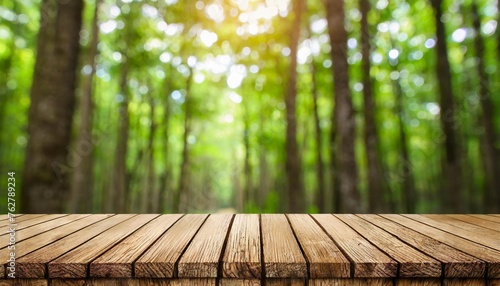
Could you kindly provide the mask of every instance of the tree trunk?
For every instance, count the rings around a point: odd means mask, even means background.
[[[443,159],[444,189],[442,192],[443,200],[442,202],[443,206],[442,211],[447,212],[463,212],[465,208],[464,205],[461,178],[462,172],[460,150],[457,138],[459,119],[456,112],[454,102],[454,97],[452,88],[450,67],[447,50],[445,28],[443,22],[441,22],[442,12],[442,0],[431,0],[434,11],[436,27],[437,68],[436,69],[439,86],[440,102],[441,114],[440,118],[442,127],[444,134],[444,141],[445,155]]]
[[[98,53],[97,49],[99,28],[98,25],[98,16],[99,6],[101,1],[97,0],[95,4],[94,13],[94,17],[92,23],[92,36],[88,53],[87,63],[92,69],[90,74],[85,77],[82,87],[80,106],[80,122],[79,133],[73,147],[77,150],[85,151],[85,154],[81,154],[81,163],[75,167],[75,171],[73,175],[71,194],[68,211],[71,213],[92,213],[93,191],[93,185],[94,181],[92,172],[93,168],[93,151],[95,143],[92,137],[93,111],[93,101],[92,97],[93,91],[93,80],[95,75],[96,65],[95,59]]]
[[[79,163],[79,158],[70,158],[68,154],[71,137],[71,129],[74,112],[75,102],[76,72],[79,50],[79,34],[82,23],[83,0],[68,1],[44,0],[41,6],[41,23],[38,38],[37,54],[31,91],[31,102],[29,110],[28,141],[25,160],[25,165],[22,180],[23,184],[21,192],[21,211],[25,213],[59,213],[63,212],[70,186],[68,173]],[[43,13],[43,11],[54,11],[54,13]]]
[[[320,213],[326,213],[326,194],[324,162],[323,158],[322,133],[320,122],[320,118],[318,110],[318,94],[315,63],[313,59],[310,65],[311,77],[312,75],[311,91],[313,99],[313,106],[314,122],[315,132],[314,137],[316,150],[316,170],[317,190],[315,196],[315,203]]]
[[[179,186],[177,191],[174,197],[174,213],[184,212],[188,210],[189,196],[189,180],[190,174],[189,170],[190,164],[189,148],[189,144],[188,140],[191,130],[192,104],[192,100],[190,92],[194,70],[190,69],[190,72],[187,80],[186,87],[185,99],[184,104],[184,125],[183,146],[181,167],[179,181]]]
[[[399,79],[393,80],[393,85],[395,90],[396,102],[396,111],[398,119],[400,144],[399,157],[399,163],[401,168],[397,175],[398,182],[402,182],[403,205],[404,203],[406,213],[415,213],[415,207],[417,203],[417,199],[414,181],[412,166],[409,155],[409,151],[407,135],[404,122],[404,110],[403,93]],[[396,63],[393,68],[394,71],[400,71]]]
[[[251,149],[250,142],[250,121],[249,116],[248,103],[244,102],[245,113],[244,116],[244,129],[243,140],[245,152],[244,165],[244,179],[245,183],[242,198],[243,196],[243,211],[246,204],[250,202],[249,200],[253,200],[253,195],[252,172],[252,168],[250,160],[251,154],[250,147]]]
[[[155,183],[155,179],[154,154],[154,140],[156,132],[155,111],[155,105],[154,98],[150,95],[150,127],[146,150],[146,169],[144,187],[142,191],[142,207],[143,212],[150,213],[158,213],[158,202],[157,198],[159,197]]]
[[[170,158],[169,154],[170,150],[170,145],[169,141],[170,135],[170,115],[171,117],[170,101],[172,86],[172,78],[168,72],[166,72],[166,76],[162,97],[165,97],[164,105],[163,130],[163,139],[164,143],[162,144],[164,156],[163,161],[165,165],[165,169],[163,173],[160,177],[159,200],[159,212],[163,212],[166,210],[167,206],[166,202],[171,200],[168,197],[172,189],[172,182],[171,184],[172,176]],[[168,210],[171,211],[172,207],[170,204]]]
[[[364,121],[365,125],[364,136],[366,151],[368,170],[369,209],[373,213],[379,213],[387,211],[385,200],[385,189],[380,158],[378,150],[379,146],[379,138],[375,120],[376,107],[374,101],[372,82],[370,74],[371,68],[370,56],[371,50],[368,17],[370,6],[369,0],[360,0],[360,9],[362,17],[361,22],[361,35],[362,57],[363,86],[364,110]]]
[[[362,208],[358,188],[358,176],[355,153],[355,120],[351,97],[351,93],[349,87],[349,76],[347,58],[347,33],[344,26],[344,22],[345,18],[343,1],[331,1],[325,0],[326,9],[331,48],[331,52],[334,81],[335,103],[334,114],[335,128],[338,138],[338,143],[333,153],[338,155],[331,158],[338,157],[340,192],[342,203],[342,207],[340,211],[347,212],[361,212]]]
[[[474,44],[476,52],[477,71],[479,78],[479,93],[482,110],[482,120],[484,127],[484,153],[483,160],[485,160],[486,174],[488,184],[486,195],[486,211],[491,213],[500,211],[500,150],[495,145],[498,135],[495,129],[494,121],[496,113],[495,106],[490,94],[488,77],[485,71],[484,58],[485,49],[483,39],[480,32],[481,31],[480,16],[479,18],[476,2],[473,2],[472,7],[473,21],[473,25],[475,32]]]
[[[288,80],[285,97],[286,113],[286,153],[285,168],[287,181],[286,188],[286,193],[288,197],[288,212],[299,213],[305,211],[304,196],[304,190],[301,166],[301,161],[297,141],[296,97],[297,93],[297,53],[300,34],[300,26],[302,14],[305,5],[303,0],[296,0],[293,2],[294,20],[291,31],[290,54],[290,64],[288,72]]]

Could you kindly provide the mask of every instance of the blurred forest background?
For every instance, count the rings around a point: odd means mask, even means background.
[[[500,212],[500,56],[499,1],[491,0],[323,0],[15,0],[2,0],[0,6],[0,174],[7,186],[7,172],[16,171],[18,211],[27,213],[82,212],[211,212],[227,208],[244,212]],[[6,212],[6,191],[1,197],[1,210]]]

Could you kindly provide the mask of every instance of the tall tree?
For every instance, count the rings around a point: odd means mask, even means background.
[[[287,183],[286,184],[286,192],[288,199],[288,212],[303,212],[305,208],[304,197],[304,190],[301,166],[301,159],[298,148],[297,137],[296,103],[297,91],[297,56],[298,44],[300,36],[300,27],[302,14],[305,4],[303,0],[294,0],[293,5],[294,19],[291,30],[290,41],[290,64],[288,70],[288,79],[285,96],[286,114],[286,156],[285,167]]]
[[[443,211],[448,211],[459,212],[465,209],[464,205],[461,180],[462,171],[460,151],[457,133],[458,133],[458,118],[452,86],[452,81],[446,41],[445,24],[441,21],[442,15],[442,0],[430,0],[434,11],[436,30],[436,53],[437,64],[436,68],[439,90],[439,98],[441,113],[440,119],[444,135],[444,149],[445,155],[443,159],[444,186],[442,194]]]
[[[92,139],[93,107],[94,105],[92,97],[93,91],[93,81],[96,71],[96,61],[99,29],[98,24],[98,13],[101,0],[97,0],[95,4],[94,13],[91,28],[91,41],[90,41],[86,64],[91,67],[91,73],[84,77],[81,90],[80,109],[80,124],[78,134],[73,144],[73,148],[77,150],[81,147],[87,148],[85,154],[81,154],[81,163],[76,166],[73,174],[71,190],[71,196],[68,203],[69,203],[68,211],[71,213],[88,213],[92,212],[93,185],[93,176],[92,172],[93,164],[93,153],[94,143]]]
[[[331,52],[334,82],[335,101],[334,114],[333,112],[335,127],[331,126],[336,130],[338,139],[335,150],[331,153],[336,155],[331,158],[332,161],[338,159],[340,189],[339,190],[342,202],[341,211],[348,212],[358,212],[362,211],[361,201],[357,186],[358,182],[358,175],[355,152],[355,122],[354,113],[349,85],[349,75],[347,57],[347,33],[344,24],[345,18],[344,1],[331,1],[325,0],[326,11],[328,24],[328,31],[330,38]]]
[[[368,20],[368,15],[370,11],[370,5],[369,0],[360,0],[361,24],[362,67],[363,83],[364,140],[366,151],[368,170],[369,209],[369,211],[378,213],[386,211],[384,178],[382,172],[382,163],[380,159],[378,148],[379,148],[379,137],[375,119],[376,107],[374,100],[372,81],[370,73],[371,69],[370,55],[371,53],[370,34]]]
[[[170,96],[172,89],[172,77],[170,73],[172,69],[166,69],[166,77],[163,85],[163,89],[161,93],[162,98],[164,98],[164,102],[163,106],[164,110],[163,120],[162,124],[163,128],[163,152],[164,172],[160,175],[159,198],[158,196],[159,204],[158,208],[160,212],[166,211],[168,196],[172,189],[171,177],[172,175],[171,165],[169,153],[170,151],[170,145],[169,141],[170,135],[171,106],[171,101]]]
[[[29,110],[28,140],[22,180],[23,184],[21,192],[22,199],[21,208],[24,213],[54,213],[63,212],[63,207],[69,191],[69,177],[65,174],[72,170],[67,164],[68,147],[71,140],[71,128],[75,105],[76,70],[80,48],[79,43],[79,35],[82,23],[83,0],[67,1],[44,0],[41,6],[41,23],[38,36],[37,53],[33,81],[31,89],[31,102]]]
[[[494,119],[496,114],[495,105],[491,97],[491,93],[489,89],[489,82],[488,77],[485,71],[485,62],[484,57],[485,47],[483,39],[481,35],[481,24],[476,1],[474,1],[472,5],[473,26],[475,31],[474,45],[476,54],[476,67],[479,80],[479,93],[482,110],[482,115],[481,117],[484,128],[484,153],[483,158],[486,169],[486,176],[488,184],[488,188],[485,196],[486,202],[486,211],[491,212],[495,212],[499,210],[500,200],[500,149],[494,145],[498,139],[498,135],[495,129]]]

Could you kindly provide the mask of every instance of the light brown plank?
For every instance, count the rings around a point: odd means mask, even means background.
[[[71,215],[63,216],[54,219],[37,224],[27,228],[22,229],[18,231],[16,229],[16,243],[20,242],[24,240],[38,235],[47,232],[69,223],[79,220],[89,215],[88,214],[84,215],[76,214]],[[5,240],[4,243],[0,243],[0,247],[6,247],[8,244],[8,240]]]
[[[287,279],[271,278],[267,278],[266,281],[266,286],[305,286],[306,284],[306,279]]]
[[[422,253],[406,244],[397,238],[383,230],[354,215],[347,214],[343,215],[335,215],[338,217],[368,240],[397,261],[399,262],[399,277],[419,277],[424,278],[441,277],[441,263],[429,256]]]
[[[500,233],[498,232],[480,227],[454,219],[449,217],[434,215],[405,215],[405,216],[418,221],[454,234],[461,237],[468,239],[483,245],[487,246],[496,250],[500,250]]]
[[[48,215],[42,215],[30,218],[30,219],[15,222],[16,226],[16,232],[19,233],[20,231],[44,222],[45,222],[66,216],[68,215],[66,214],[52,214]],[[8,228],[6,227],[5,226],[4,231],[0,236],[0,240],[4,239],[3,235],[4,236],[8,235]]]
[[[14,223],[18,223],[34,218],[39,217],[44,215],[42,214],[33,214],[29,215],[23,214],[16,214],[14,217]],[[0,222],[0,228],[6,227],[8,225],[12,223],[9,219],[8,215],[6,214],[2,214],[2,219]]]
[[[71,234],[47,246],[32,252],[16,260],[18,275],[22,278],[42,278],[46,276],[46,264],[58,257],[75,248],[108,229],[134,216],[130,214],[119,214],[105,219],[85,228]]]
[[[207,217],[207,215],[201,215],[187,214],[178,221],[145,252],[137,261],[134,266],[135,273],[136,277],[167,278],[175,276],[175,265],[180,256],[194,236]]]
[[[282,214],[261,214],[261,220],[263,251],[263,255],[266,277],[271,278],[290,278],[307,277],[307,264],[286,217]]]
[[[259,216],[255,214],[237,214],[234,219],[232,227],[229,234],[227,243],[222,261],[222,277],[229,278],[261,278],[262,271],[261,266],[261,252],[260,237]]]
[[[333,279],[310,279],[308,285],[311,286],[392,286],[394,282],[390,279],[376,278],[352,278],[348,279],[344,278],[335,278]]]
[[[217,277],[218,267],[224,244],[233,215],[225,214],[214,214],[209,216],[179,261],[178,270],[178,277],[191,278]]]
[[[339,249],[330,238],[310,216],[297,214],[291,214],[287,216],[301,246],[304,252],[309,265],[310,278],[323,278],[346,277],[350,277],[350,267],[349,260],[343,255]]]
[[[155,285],[162,286],[216,286],[216,279],[153,279],[149,278],[133,279],[121,279],[117,278],[113,279],[95,278],[93,279],[51,279],[52,286],[151,286]]]
[[[48,232],[43,233],[26,240],[16,243],[16,255],[17,259],[31,252],[48,245],[61,238],[79,230],[87,226],[103,219],[110,216],[108,215],[91,215],[64,225]],[[0,250],[0,257],[8,257],[10,250],[4,248]]]
[[[313,217],[324,229],[350,259],[353,264],[353,277],[396,277],[398,264],[393,259],[389,257],[352,229],[339,219],[329,214],[321,214],[317,215],[313,215]]]
[[[384,218],[377,215],[357,215],[366,220],[397,237],[401,240],[430,256],[442,262],[444,266],[445,277],[484,277],[486,270],[486,264],[480,260],[474,257],[464,253],[436,240]]]
[[[500,217],[493,216],[487,215],[479,215],[471,214],[468,216],[470,216],[484,220],[495,222],[500,224]]]
[[[498,223],[487,220],[473,216],[466,215],[462,214],[454,214],[452,215],[447,215],[447,216],[452,218],[458,220],[471,224],[485,228],[496,231],[500,232],[500,223]]]
[[[400,215],[382,215],[383,217],[407,227],[441,242],[466,253],[476,257],[488,263],[488,277],[492,278],[496,278],[500,277],[500,252],[455,235],[405,217]]]
[[[164,233],[177,221],[183,216],[180,214],[173,214],[171,215],[163,215],[156,218],[146,224],[137,231],[126,238],[121,242],[96,259],[90,265],[90,277],[104,277],[127,278],[132,278],[133,262],[147,249]]]
[[[148,222],[158,216],[157,214],[147,214],[136,216],[126,221],[112,227],[81,245],[58,258],[48,264],[49,278],[85,278],[87,275],[88,266],[92,260],[96,259],[100,255],[112,247],[117,243],[131,234]]]
[[[261,283],[259,279],[221,279],[220,282],[220,286],[259,286],[262,284]]]
[[[46,286],[48,285],[48,281],[44,279],[2,279],[4,280],[0,280],[0,286],[8,286],[12,285],[19,286]]]

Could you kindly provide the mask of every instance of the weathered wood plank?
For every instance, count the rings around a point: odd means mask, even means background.
[[[397,277],[397,262],[385,254],[335,216],[328,214],[320,214],[318,215],[313,215],[313,217],[326,231],[349,258],[353,264],[353,277]]]
[[[430,256],[441,261],[444,265],[444,277],[484,277],[486,270],[486,264],[480,260],[474,257],[464,253],[436,240],[384,218],[377,215],[357,215],[366,220],[397,237],[401,240]]]
[[[58,257],[75,248],[108,229],[134,216],[129,214],[120,214],[107,218],[58,240],[51,244],[30,253],[16,260],[18,274],[20,278],[42,278],[46,276],[46,264]]]
[[[136,277],[167,278],[174,277],[176,270],[175,272],[176,263],[185,249],[207,217],[207,215],[201,215],[187,214],[178,221],[162,236],[138,259],[134,266],[135,274]]]
[[[34,215],[34,217],[28,217],[29,219],[18,221],[16,220],[15,224],[17,224],[16,229],[17,233],[21,232],[20,231],[44,222],[45,222],[66,216],[68,215],[66,214],[52,214],[48,215]],[[5,238],[3,236],[9,235],[8,234],[8,229],[4,228],[4,232],[1,233],[0,238],[1,239]]]
[[[30,227],[19,230],[16,230],[16,243],[35,236],[45,232],[51,231],[56,228],[64,225],[81,219],[89,215],[88,214],[84,215],[75,214],[71,215],[63,216],[47,221],[41,222],[37,224]],[[8,244],[8,240],[6,240],[0,244],[0,247],[6,247]]]
[[[455,235],[403,216],[399,215],[380,215],[390,220],[398,223],[441,242],[475,257],[476,257],[488,263],[488,277],[493,278],[500,278],[500,252]]]
[[[498,232],[480,227],[454,219],[449,217],[433,215],[404,215],[410,218],[432,226],[454,234],[461,237],[477,242],[483,245],[487,246],[496,250],[500,250],[500,233]]]
[[[262,271],[261,262],[261,245],[259,221],[259,216],[255,214],[236,214],[228,238],[222,261],[222,277],[229,278],[256,278],[260,279]]]
[[[302,253],[286,217],[282,214],[271,215],[261,214],[261,220],[264,266],[265,264],[266,277],[271,278],[286,278],[307,277],[307,265]]]
[[[396,285],[399,286],[441,286],[441,281],[440,279],[432,278],[414,278],[410,279],[406,278],[402,278],[404,279],[400,279],[396,280]]]
[[[500,279],[489,279],[487,285],[488,286],[500,286]]]
[[[259,286],[262,284],[261,283],[259,279],[221,279],[220,282],[220,286]]]
[[[462,214],[454,214],[452,215],[447,215],[447,217],[450,217],[454,219],[458,220],[474,225],[500,232],[500,223],[493,222],[491,221],[476,217]]]
[[[393,279],[373,278],[352,278],[348,279],[344,278],[336,278],[334,279],[310,279],[308,285],[311,286],[393,286]]]
[[[469,216],[477,218],[484,220],[490,221],[498,223],[500,223],[500,217],[488,215],[483,215],[469,214]]]
[[[176,222],[183,216],[180,214],[173,214],[171,215],[162,215],[145,224],[145,225],[99,257],[90,264],[90,277],[103,277],[126,278],[131,278],[133,273],[133,262]]]
[[[97,278],[92,279],[51,279],[51,286],[151,286],[155,285],[162,286],[216,286],[216,279],[159,279],[147,278],[135,279],[117,278],[111,279]]]
[[[482,279],[464,279],[457,278],[453,279],[444,279],[443,283],[441,284],[444,286],[484,286],[486,283],[486,281]]]
[[[3,279],[5,280],[0,280],[0,286],[9,286],[13,285],[18,286],[46,286],[48,285],[48,281],[44,279]]]
[[[311,217],[306,215],[291,214],[287,216],[300,244],[308,262],[309,266],[310,278],[350,277],[350,265],[349,261],[331,239]]]
[[[399,262],[399,277],[420,277],[424,278],[439,277],[441,276],[441,263],[433,258],[411,247],[392,235],[362,219],[354,215],[344,214],[346,215],[335,215],[383,251]]]
[[[121,240],[134,232],[148,222],[159,215],[154,214],[144,215],[136,216],[107,230],[67,253],[51,262],[48,264],[49,278],[85,278],[87,275],[88,266],[92,260],[96,259],[100,255],[112,247]]]
[[[83,228],[87,226],[103,219],[110,216],[108,215],[91,215],[83,218],[72,222],[67,224],[48,232],[43,233],[26,240],[16,243],[16,258],[18,259],[23,256],[31,252],[43,247],[48,246],[55,241],[74,232],[78,231]],[[10,251],[7,247],[0,250],[0,257],[8,257]]]
[[[214,214],[209,216],[180,259],[178,266],[178,276],[181,277],[188,278],[217,277],[219,262],[225,241],[233,216],[228,214]]]
[[[266,281],[266,286],[306,286],[306,279],[287,279],[271,278],[267,278]]]

